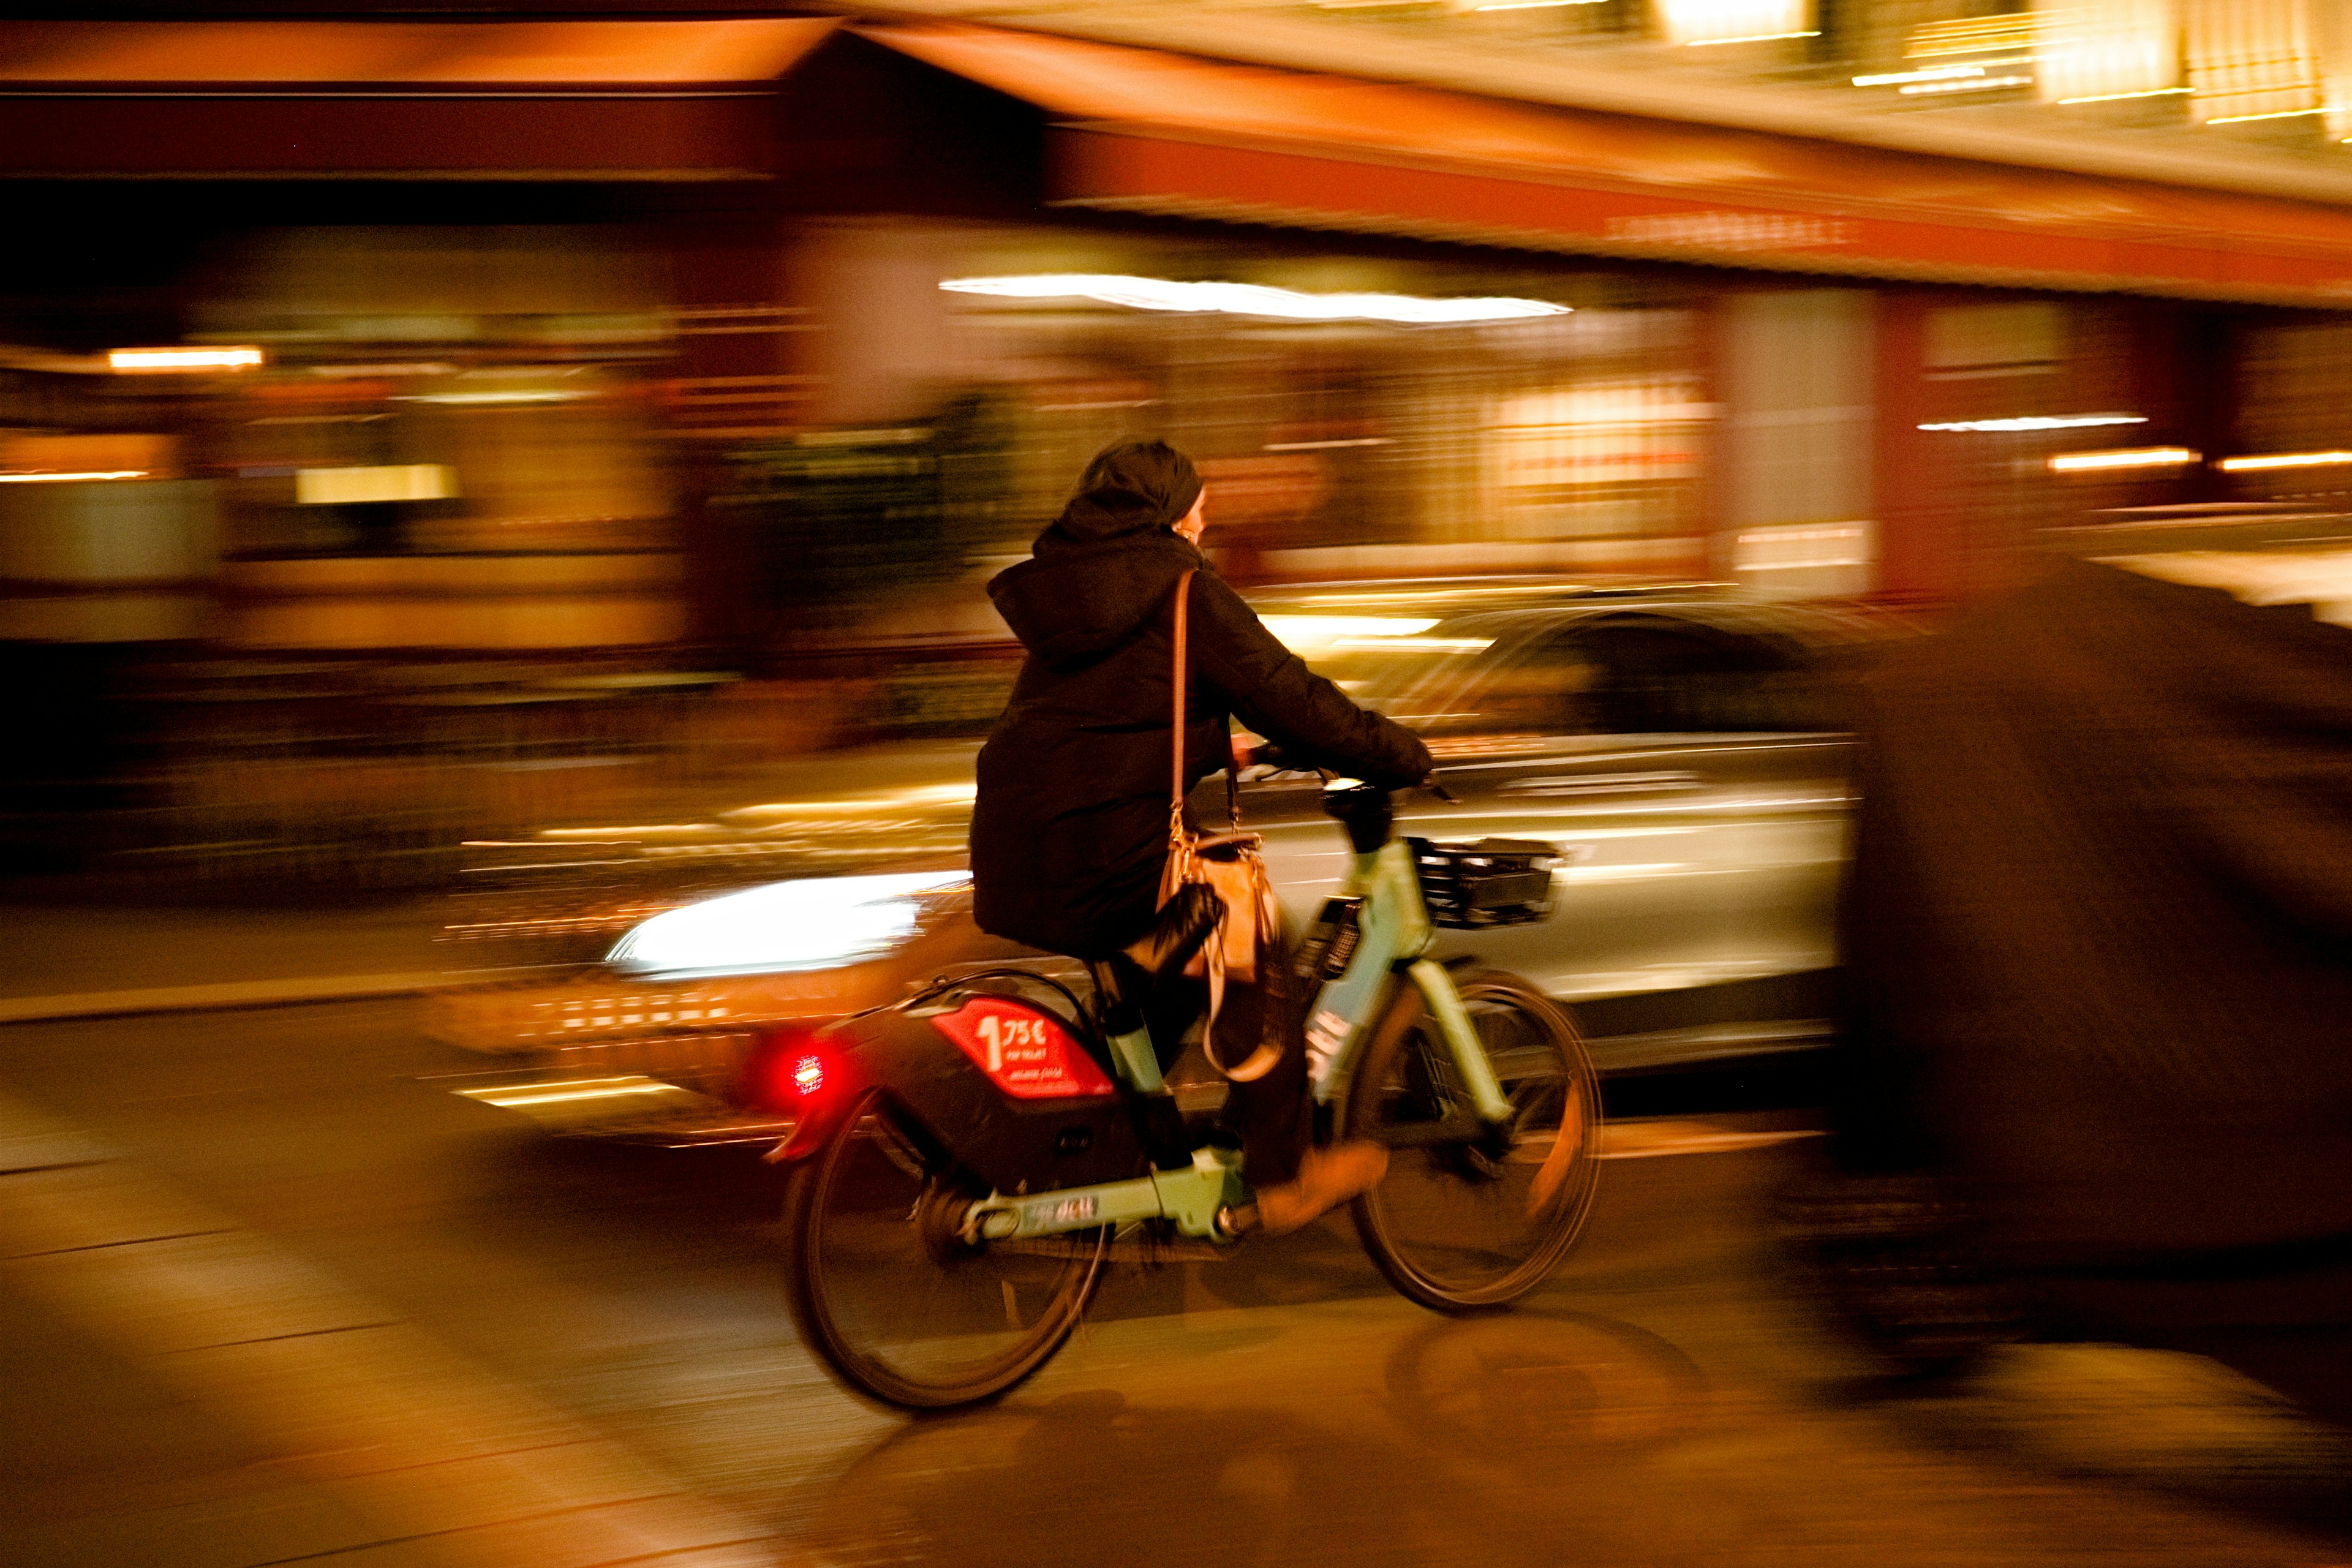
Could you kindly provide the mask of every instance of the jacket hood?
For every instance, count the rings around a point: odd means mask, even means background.
[[[1150,535],[1183,519],[1201,492],[1202,482],[1191,459],[1162,441],[1118,443],[1103,449],[1089,464],[1060,517],[1038,537],[1032,548],[1039,555],[1071,545]]]
[[[1170,527],[1189,513],[1202,487],[1192,460],[1162,441],[1118,443],[1103,449],[1088,465],[1061,516],[1034,541],[1033,558],[995,576],[988,590],[999,612],[1028,651],[1051,664],[1080,663],[1122,643],[1164,603],[1181,572],[1205,564],[1201,553]]]
[[[992,580],[987,590],[999,613],[1029,652],[1052,665],[1085,662],[1126,642],[1150,616],[1162,612],[1180,575],[1188,569],[1204,569],[1204,559],[1193,546],[1171,533],[1162,532],[1136,539],[1121,537],[1088,543],[1067,542],[1005,570]]]

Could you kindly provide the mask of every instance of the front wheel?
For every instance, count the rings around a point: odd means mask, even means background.
[[[1107,1229],[1030,1241],[992,1243],[965,1239],[963,1211],[987,1190],[962,1174],[877,1089],[855,1106],[831,1141],[794,1171],[785,1201],[785,1271],[790,1306],[804,1342],[846,1386],[883,1403],[908,1410],[940,1410],[992,1399],[1024,1380],[1049,1360],[1082,1318],[1108,1247]]]
[[[1454,1311],[1501,1305],[1536,1287],[1557,1267],[1581,1232],[1595,1192],[1601,1111],[1596,1074],[1572,1022],[1528,982],[1497,972],[1481,972],[1457,983],[1464,1003],[1513,1115],[1502,1127],[1489,1127],[1476,1116],[1441,1031],[1410,983],[1401,987],[1355,1075],[1346,1100],[1344,1135],[1388,1145],[1391,1157],[1384,1180],[1355,1202],[1351,1213],[1362,1244],[1398,1291],[1433,1310]]]

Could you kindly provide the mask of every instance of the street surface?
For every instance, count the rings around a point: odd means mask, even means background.
[[[0,1055],[0,1343],[12,1458],[0,1468],[0,1561],[31,1565],[702,1562],[916,1565],[1477,1564],[2322,1564],[2352,1562],[2352,1527],[2327,1514],[2352,1473],[2340,1441],[2208,1362],[2105,1347],[2020,1347],[1945,1389],[1895,1388],[1816,1321],[1770,1244],[1772,1197],[1820,1145],[1722,1136],[1801,1125],[1801,1117],[1630,1129],[1616,1142],[1588,1239],[1552,1284],[1512,1313],[1448,1321],[1389,1293],[1340,1220],[1223,1261],[1115,1270],[1086,1330],[1044,1373],[992,1411],[912,1423],[845,1398],[796,1345],[775,1281],[773,1172],[741,1155],[660,1153],[554,1142],[417,1079],[468,1065],[421,1038],[415,998],[5,1026]]]

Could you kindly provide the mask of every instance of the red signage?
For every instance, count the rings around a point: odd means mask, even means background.
[[[1027,1100],[1108,1096],[1115,1087],[1096,1062],[1056,1019],[1009,996],[975,995],[956,1012],[934,1016],[929,1021],[1009,1096]]]

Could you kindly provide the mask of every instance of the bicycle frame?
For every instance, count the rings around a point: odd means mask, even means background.
[[[1481,1122],[1496,1127],[1513,1117],[1450,972],[1426,955],[1433,938],[1410,845],[1392,837],[1373,850],[1358,853],[1349,877],[1327,910],[1353,902],[1358,939],[1340,973],[1321,986],[1308,1013],[1306,1033],[1310,1079],[1318,1102],[1328,1102],[1340,1089],[1402,980],[1417,987]],[[1239,1154],[1206,1146],[1195,1152],[1192,1167],[1127,1181],[1013,1197],[995,1193],[969,1210],[966,1224],[991,1240],[1024,1239],[1155,1218],[1169,1218],[1186,1236],[1222,1241],[1234,1238],[1219,1221],[1222,1214],[1248,1201]],[[1113,1067],[1131,1092],[1149,1094],[1164,1091],[1151,1039],[1142,1029],[1109,1040]]]
[[[1373,1025],[1384,1013],[1399,972],[1419,989],[1480,1117],[1492,1125],[1509,1120],[1512,1110],[1502,1093],[1447,969],[1425,956],[1433,938],[1410,845],[1393,837],[1372,851],[1360,853],[1334,904],[1356,900],[1357,946],[1339,974],[1321,987],[1305,1026],[1310,1078],[1318,1102],[1328,1102],[1344,1086]]]

